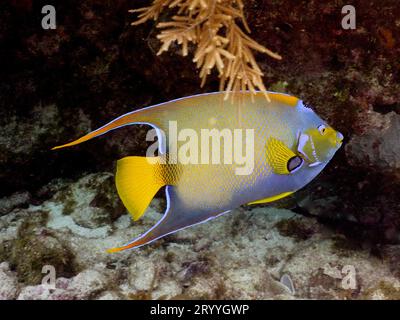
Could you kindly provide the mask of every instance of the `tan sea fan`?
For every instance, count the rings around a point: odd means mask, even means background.
[[[276,59],[281,59],[281,56],[264,47],[248,36],[250,29],[246,21],[243,10],[244,6],[242,0],[154,0],[150,6],[129,11],[139,13],[138,18],[132,25],[137,25],[150,20],[157,20],[163,10],[169,10],[173,13],[169,21],[159,22],[156,27],[162,29],[157,37],[162,43],[157,55],[169,50],[170,45],[175,42],[181,46],[183,57],[189,53],[189,44],[195,45],[193,61],[199,70],[202,86],[213,69],[217,69],[220,80],[220,90],[226,90],[225,100],[231,92],[248,90],[254,95],[257,90],[266,91],[262,78],[263,74],[254,57],[253,51],[264,53]],[[265,97],[269,100],[267,93]],[[241,29],[242,25],[245,31]]]

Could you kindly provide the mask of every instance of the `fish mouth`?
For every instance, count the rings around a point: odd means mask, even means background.
[[[338,132],[337,131],[336,144],[339,149],[342,146],[344,137],[342,133]]]

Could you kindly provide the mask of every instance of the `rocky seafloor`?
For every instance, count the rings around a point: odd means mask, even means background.
[[[151,227],[162,216],[163,199],[155,199],[141,220],[135,223],[122,207],[113,188],[113,176],[109,173],[88,174],[76,181],[57,181],[46,186],[46,190],[52,190],[53,196],[40,204],[31,204],[27,194],[18,194],[1,200],[2,208],[8,206],[9,212],[3,212],[0,220],[0,299],[358,299],[400,299],[400,245],[387,245],[380,248],[381,256],[374,255],[370,245],[356,243],[342,234],[318,222],[316,217],[300,215],[287,209],[270,207],[253,207],[241,208],[214,220],[176,233],[145,247],[116,254],[105,253],[106,249],[126,242]],[[49,287],[47,282],[41,283],[46,273],[41,273],[44,265],[54,266],[56,278],[55,287]],[[282,278],[291,280],[293,286],[288,285]]]

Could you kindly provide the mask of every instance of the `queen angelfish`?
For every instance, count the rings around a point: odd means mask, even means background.
[[[210,220],[244,204],[254,204],[270,202],[285,197],[305,186],[321,172],[342,144],[343,135],[328,125],[310,108],[297,98],[286,94],[268,92],[271,101],[266,100],[264,93],[258,92],[253,98],[249,92],[235,93],[239,98],[232,102],[224,100],[225,92],[216,92],[187,97],[148,107],[125,114],[94,131],[74,141],[53,149],[72,146],[81,143],[115,129],[132,124],[148,124],[156,130],[158,141],[158,155],[145,157],[131,156],[120,159],[117,163],[116,180],[117,191],[122,201],[135,221],[141,217],[159,189],[165,186],[167,208],[161,219],[148,231],[123,246],[107,250],[113,252],[142,246],[174,232]],[[213,154],[204,156],[204,150],[209,151],[210,143],[203,150],[204,141],[199,141],[205,128],[219,135],[215,145],[219,153],[227,157],[228,161],[213,159]],[[244,162],[232,161],[232,154],[243,154],[245,149],[252,154],[252,163],[246,168]],[[178,127],[178,137],[170,137],[171,125]],[[230,138],[251,138],[241,145]],[[194,151],[193,146],[199,149],[199,154],[192,153],[188,157],[188,151]]]

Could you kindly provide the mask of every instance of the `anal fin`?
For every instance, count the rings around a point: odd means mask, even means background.
[[[283,193],[270,197],[247,203],[249,205],[251,205],[260,204],[273,202],[288,196],[294,192],[286,192],[284,193]]]
[[[162,218],[150,229],[146,232],[125,245],[107,250],[110,253],[117,252],[129,249],[137,248],[150,243],[165,236],[176,232],[191,226],[202,223],[215,218],[229,211],[225,211],[218,213],[207,211],[194,211],[186,209],[177,204],[176,199],[176,194],[173,186],[167,185],[166,188],[167,208]]]

